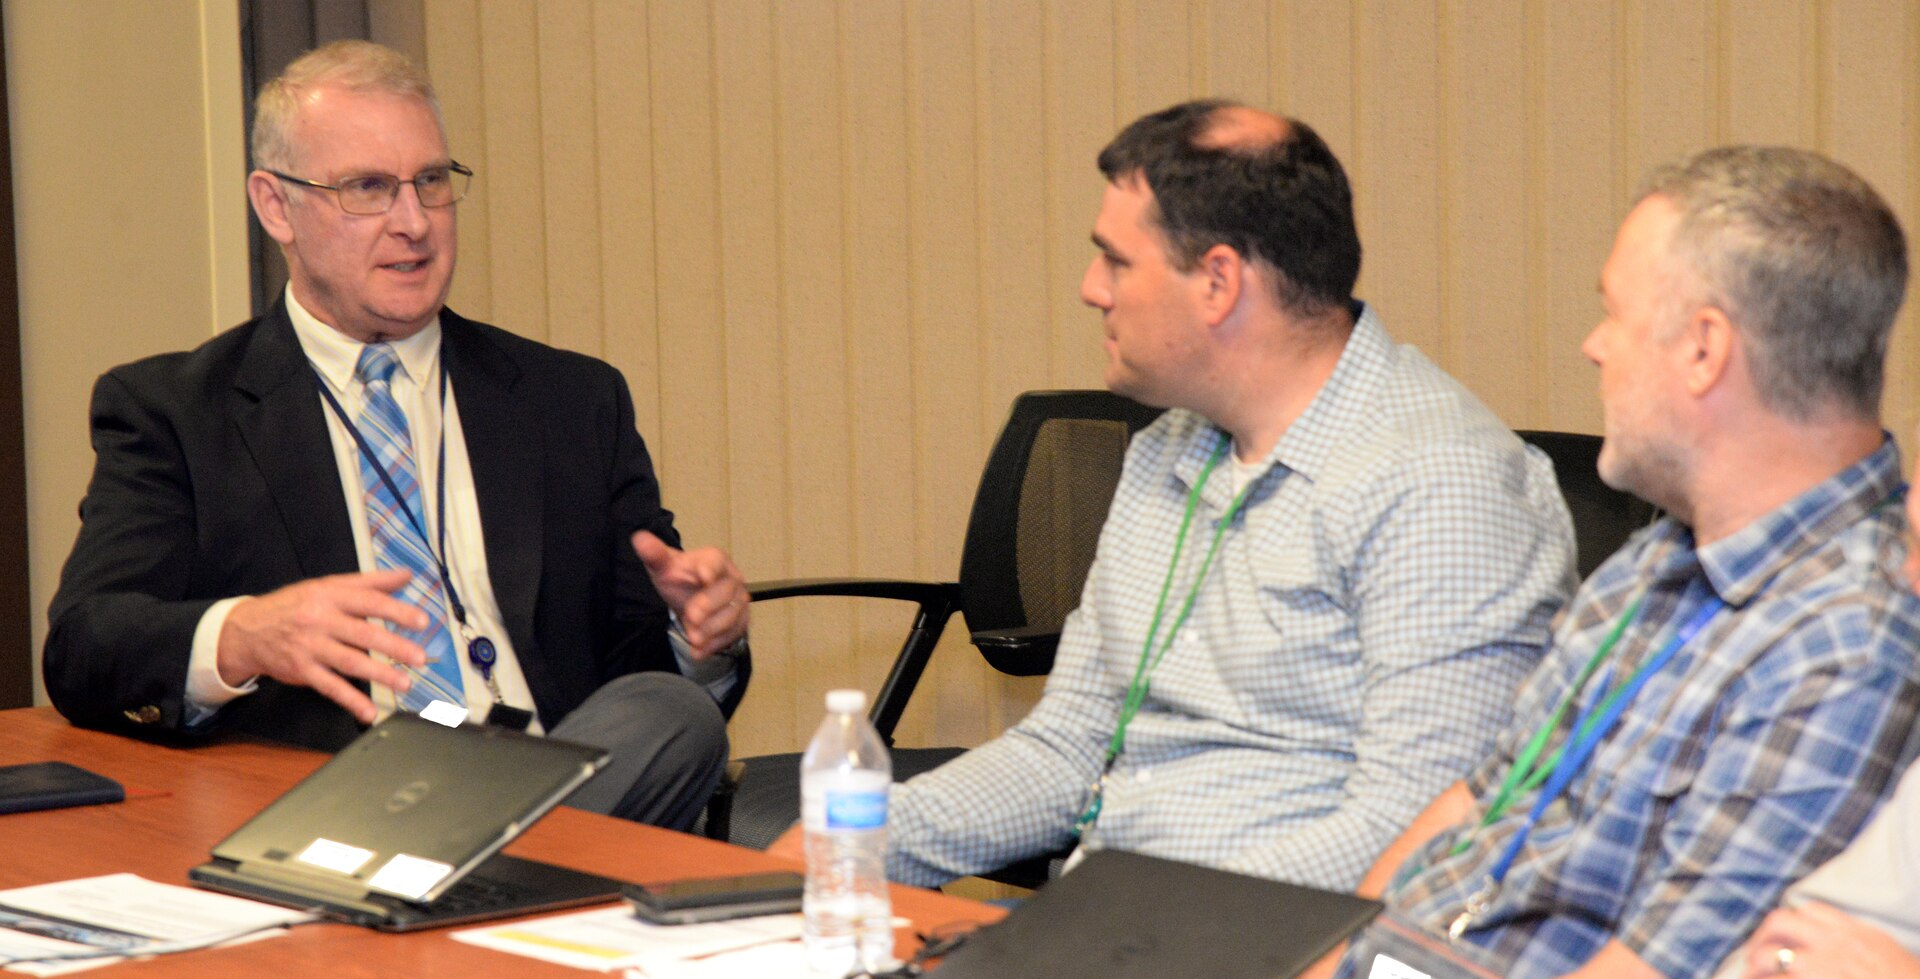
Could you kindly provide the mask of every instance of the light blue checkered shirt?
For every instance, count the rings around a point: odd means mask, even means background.
[[[1547,808],[1485,917],[1465,933],[1507,977],[1554,977],[1580,967],[1614,937],[1667,977],[1709,973],[1746,936],[1789,884],[1829,858],[1860,830],[1917,746],[1908,740],[1920,699],[1920,603],[1904,584],[1899,454],[1889,438],[1879,451],[1734,534],[1697,550],[1687,528],[1667,519],[1639,536],[1588,579],[1556,630],[1555,648],[1520,693],[1513,727],[1466,783],[1480,807],[1487,805],[1512,763],[1636,593],[1647,592],[1641,611],[1615,648],[1615,676],[1626,676],[1714,593],[1729,606],[1647,683],[1562,798]],[[1409,859],[1388,899],[1392,908],[1436,933],[1447,929],[1534,803],[1527,793],[1456,858],[1445,854],[1478,819],[1440,834]],[[1575,703],[1598,697],[1596,682]]]
[[[1192,614],[1152,678],[1151,692],[1129,731],[1097,824],[1084,842],[1330,888],[1351,889],[1382,850],[1432,797],[1482,759],[1509,717],[1514,689],[1537,662],[1550,622],[1572,588],[1572,528],[1547,460],[1528,449],[1477,400],[1412,348],[1394,345],[1369,308],[1362,314],[1328,383],[1270,454],[1235,525],[1227,529]],[[1227,434],[1191,411],[1173,410],[1134,439],[1078,610],[1069,618],[1044,696],[1033,712],[1003,736],[895,790],[889,873],[900,881],[930,885],[1066,846],[1099,767],[1155,609],[1190,485]],[[1232,492],[1225,464],[1205,486],[1168,602],[1168,621],[1187,592]]]

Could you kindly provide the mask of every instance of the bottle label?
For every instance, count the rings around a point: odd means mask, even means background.
[[[864,830],[882,828],[887,824],[887,792],[827,791],[826,796],[826,825],[827,829]]]

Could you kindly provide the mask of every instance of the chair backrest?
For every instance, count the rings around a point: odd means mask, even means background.
[[[1120,475],[1130,437],[1159,417],[1162,411],[1104,391],[1029,392],[1018,397],[985,467],[970,517],[959,576],[963,614],[972,632],[1033,628],[1057,631],[1076,605]]]
[[[1576,565],[1582,581],[1624,544],[1633,532],[1650,524],[1660,516],[1657,508],[1633,495],[1607,486],[1598,476],[1597,461],[1603,439],[1597,435],[1525,430],[1516,432],[1525,441],[1543,450],[1552,460],[1559,485],[1572,517],[1577,541]]]

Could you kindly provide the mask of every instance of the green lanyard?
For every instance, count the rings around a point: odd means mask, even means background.
[[[1646,595],[1644,587],[1634,598],[1563,696],[1549,720],[1539,729],[1514,762],[1495,798],[1478,825],[1449,851],[1449,856],[1457,856],[1467,850],[1478,831],[1499,820],[1519,794],[1539,787],[1557,768],[1571,744],[1586,730],[1571,732],[1568,739],[1539,768],[1532,767],[1575,699],[1613,649],[1630,624],[1636,619]],[[1631,681],[1612,690],[1597,708],[1587,726],[1591,727],[1631,685]],[[1907,486],[1903,483],[1868,512],[1869,516],[1904,499]],[[1639,667],[1643,672],[1653,659]]]
[[[1187,536],[1201,493],[1211,474],[1227,453],[1231,440],[1223,440],[1203,467],[1188,495],[1167,574],[1162,586],[1147,636],[1106,750],[1101,774],[1089,789],[1089,801],[1076,821],[1074,829],[1077,836],[1093,825],[1101,809],[1106,781],[1124,748],[1127,729],[1143,704],[1149,690],[1151,677],[1190,615],[1197,601],[1197,596],[1228,526],[1232,524],[1257,480],[1251,480],[1243,487],[1217,522],[1207,552],[1176,617],[1156,651],[1156,643]]]
[[[1450,849],[1449,856],[1457,856],[1467,850],[1478,831],[1500,819],[1520,793],[1535,790],[1557,768],[1574,737],[1570,736],[1545,762],[1536,766],[1536,762],[1575,699],[1609,655],[1626,630],[1637,617],[1645,597],[1644,588],[1634,598],[1581,670],[1559,701],[1550,718],[1542,725],[1511,766],[1499,791],[1478,825]],[[1630,685],[1624,684],[1610,695],[1608,703]],[[1606,712],[1604,703],[1597,713]]]

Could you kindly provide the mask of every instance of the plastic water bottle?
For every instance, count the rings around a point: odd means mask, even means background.
[[[892,767],[884,744],[864,713],[867,697],[859,690],[833,690],[826,695],[827,714],[805,752],[801,765],[802,810],[807,870],[803,904],[805,949],[809,967],[816,975],[840,977],[857,970],[880,971],[894,966],[890,900],[885,875],[887,805]]]

